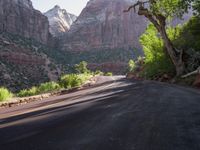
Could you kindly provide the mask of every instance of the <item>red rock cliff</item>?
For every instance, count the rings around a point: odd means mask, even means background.
[[[81,51],[85,50],[106,49],[110,49],[121,48],[125,49],[136,48],[141,48],[138,41],[140,36],[144,31],[147,25],[147,22],[144,17],[139,16],[132,11],[129,13],[125,13],[122,11],[132,4],[133,4],[135,0],[90,0],[74,24],[72,25],[70,30],[65,37],[63,41],[63,50]]]
[[[49,38],[49,23],[47,17],[46,17],[40,12],[34,9],[30,0],[0,0],[0,32],[7,32],[23,36],[27,38],[32,38],[40,42],[45,44],[48,42]]]

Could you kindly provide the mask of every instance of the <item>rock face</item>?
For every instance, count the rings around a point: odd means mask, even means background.
[[[135,48],[140,49],[141,47],[138,41],[140,36],[144,31],[147,25],[147,20],[143,17],[138,16],[133,10],[129,13],[125,13],[122,11],[135,2],[137,0],[90,0],[80,15],[71,27],[68,33],[64,38],[62,45],[63,50],[76,51],[80,51],[110,49],[121,49],[126,50],[131,48],[131,49]]]
[[[72,24],[77,18],[78,17],[74,15],[69,13],[64,9],[61,9],[57,4],[55,7],[43,14],[46,16],[47,16],[50,24],[50,32],[53,36],[57,37],[63,34],[64,33],[66,33],[70,28]]]
[[[44,44],[47,44],[50,35],[49,32],[49,25],[47,17],[45,16],[40,12],[34,9],[30,0],[0,0],[0,32],[8,32],[10,33],[19,35],[27,38],[31,38],[36,40]]]
[[[22,38],[19,36],[15,36],[11,34],[5,33],[1,34],[0,35],[0,86],[6,87],[15,92],[21,89],[29,88],[29,87],[37,85],[41,83],[46,82],[50,80],[56,80],[60,74],[59,68],[57,66],[51,58],[45,53],[48,49],[45,50],[45,47],[43,47],[43,44],[38,45],[38,42],[34,43],[32,43],[27,39]]]

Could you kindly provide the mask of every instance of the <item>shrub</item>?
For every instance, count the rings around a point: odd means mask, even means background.
[[[20,92],[16,95],[20,97],[33,96],[38,94],[38,92],[37,87],[33,87],[30,89],[25,89],[20,91]]]
[[[20,91],[20,92],[16,95],[20,97],[33,96],[39,94],[40,94],[53,91],[61,89],[60,88],[60,87],[58,83],[54,82],[48,82],[40,84],[40,86],[38,87],[33,87],[30,89],[25,89]]]
[[[184,61],[186,66],[186,70],[187,72],[191,72],[197,69],[197,68],[200,64],[200,32],[199,28],[200,24],[200,19],[197,17],[192,17],[181,29],[180,36],[173,41],[178,49],[180,49],[184,50]]]
[[[141,75],[146,78],[152,78],[160,74],[168,73],[173,74],[174,74],[174,67],[168,55],[166,55],[163,42],[162,41],[158,34],[157,30],[155,28],[152,24],[150,24],[145,32],[140,38],[140,43],[142,44],[145,56],[144,65],[144,69],[141,74]],[[171,39],[175,39],[176,38],[178,33],[180,33],[176,31],[180,28],[177,28],[177,30],[171,28],[167,30],[168,34]]]
[[[113,76],[113,73],[112,72],[108,72],[103,75],[107,76]]]
[[[94,72],[94,75],[103,75],[104,73],[102,71],[98,70]]]
[[[42,93],[49,92],[56,90],[59,90],[60,88],[59,84],[55,82],[48,82],[46,83],[42,83],[38,88],[38,93]]]
[[[7,89],[2,87],[1,89],[0,87],[0,101],[4,101],[7,100],[13,96],[13,94]]]
[[[89,74],[67,74],[69,75],[65,75],[61,77],[60,82],[61,87],[68,89],[75,87],[79,87],[80,86],[92,76]]]
[[[75,65],[75,69],[79,74],[84,73],[89,73],[89,71],[87,67],[87,62],[84,61],[80,62],[80,63]]]

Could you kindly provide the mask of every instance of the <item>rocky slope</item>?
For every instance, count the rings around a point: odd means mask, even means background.
[[[5,33],[1,34],[0,35],[0,86],[3,86],[8,88],[13,91],[18,91],[18,90],[26,88],[40,84],[42,82],[46,82],[50,80],[55,80],[59,77],[60,71],[57,66],[54,60],[46,55],[51,52],[45,47],[39,43],[34,43],[29,40],[16,35],[15,36],[11,34]],[[45,51],[46,49],[47,53]]]
[[[43,14],[46,16],[47,16],[50,24],[50,31],[52,35],[56,37],[62,35],[62,34],[67,32],[70,28],[70,27],[72,24],[77,18],[78,17],[74,15],[69,13],[64,9],[61,9],[57,4],[55,7]]]
[[[140,49],[140,45],[138,41],[140,36],[144,31],[148,22],[144,18],[139,16],[135,13],[133,11],[129,13],[125,13],[122,11],[135,2],[137,0],[90,0],[76,21],[72,26],[68,34],[63,42],[63,49],[65,50],[80,51],[100,49],[123,49],[127,50],[135,48]]]
[[[50,37],[49,30],[49,25],[47,17],[46,17],[40,12],[34,9],[30,0],[0,0],[0,32],[7,32],[23,36],[27,38],[32,38],[42,43],[47,44]]]
[[[49,31],[49,23],[47,17],[40,12],[34,9],[30,0],[0,0],[0,87],[3,86],[7,87],[13,91],[15,91],[26,88],[51,80],[56,80],[60,73],[60,71],[56,61],[57,60],[61,61],[60,56],[64,56],[54,49],[44,45],[53,46],[54,44],[54,40],[51,35]]]

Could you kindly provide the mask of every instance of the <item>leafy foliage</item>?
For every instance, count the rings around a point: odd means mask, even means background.
[[[142,73],[143,76],[147,78],[152,78],[160,74],[169,73],[174,73],[174,68],[170,60],[168,55],[165,52],[164,45],[162,40],[159,36],[157,31],[153,25],[151,24],[150,24],[147,29],[145,33],[140,37],[140,43],[142,44],[145,56],[145,64],[144,69]],[[167,31],[169,36],[171,39],[175,39],[177,37],[178,31],[180,29],[176,28],[176,29],[169,28]]]
[[[38,87],[38,93],[44,93],[53,91],[61,89],[60,88],[60,87],[58,83],[51,81],[53,82],[49,82],[43,83]]]
[[[35,86],[29,89],[25,89],[20,91],[20,92],[16,95],[20,97],[33,96],[39,94],[50,92],[57,90],[61,89],[60,88],[59,84],[55,82],[48,82],[40,84],[38,87],[35,87]]]
[[[25,89],[20,91],[17,95],[17,96],[22,97],[33,96],[39,94],[37,88],[38,87],[33,87],[30,89]]]
[[[84,61],[80,62],[80,63],[75,65],[75,70],[79,73],[88,73],[89,71],[87,68],[87,62],[85,61]]]
[[[200,67],[200,29],[199,31],[200,23],[200,19],[197,17],[193,17],[182,27],[178,38],[173,40],[177,48],[185,50],[184,51],[184,61],[186,65],[186,71],[190,72],[196,70],[199,65]]]
[[[81,85],[91,77],[91,75],[89,74],[84,73],[86,74],[70,74],[62,76],[59,83],[60,83],[61,87],[68,89],[74,88],[75,87],[79,87]]]
[[[155,0],[157,1],[152,1],[150,4],[150,11],[154,14],[160,14],[167,18],[172,18],[176,16],[180,17],[186,12],[190,5],[190,2],[186,0]]]
[[[7,100],[13,96],[13,95],[8,89],[1,87],[0,90],[0,101],[4,101]]]
[[[103,75],[107,76],[113,76],[113,73],[112,72],[108,72]]]
[[[103,75],[104,73],[102,71],[98,70],[97,69],[94,73],[94,75]]]
[[[192,17],[187,23],[182,26],[178,26],[174,28],[170,27],[167,29],[167,33],[169,37],[177,48],[180,49],[184,50],[184,55],[183,59],[185,63],[186,67],[186,71],[189,72],[196,70],[199,65],[200,67],[200,32],[199,28],[200,24],[200,21],[198,17]],[[173,67],[171,64],[171,62],[165,52],[165,51],[162,40],[160,39],[159,35],[153,25],[150,25],[147,29],[146,31],[141,37],[140,41],[143,46],[144,51],[145,55],[145,66],[142,75],[148,78],[151,78],[157,75],[161,74],[168,73],[172,74],[174,71]]]
[[[168,55],[171,60],[171,61],[175,68],[176,72],[176,76],[179,76],[183,74],[185,68],[182,59],[182,51],[177,51],[177,50],[171,40],[168,36],[166,31],[167,21],[168,20],[175,17],[182,17],[182,15],[186,12],[187,12],[190,7],[190,3],[189,0],[150,0],[148,1],[137,1],[137,3],[129,7],[127,11],[126,9],[125,12],[129,11],[133,7],[136,11],[136,6],[139,6],[138,11],[137,9],[138,14],[146,17],[153,25],[157,30],[162,38],[162,42],[163,42],[166,49],[165,53]],[[145,6],[146,3],[148,3],[148,6]]]
[[[177,48],[185,49],[185,50],[193,48],[194,49],[197,51],[200,51],[200,28],[199,30],[200,24],[200,19],[198,17],[194,17],[190,19],[182,28],[179,35],[180,35],[177,39],[176,41],[175,39],[175,44],[179,47]],[[189,38],[189,42],[188,40]]]

